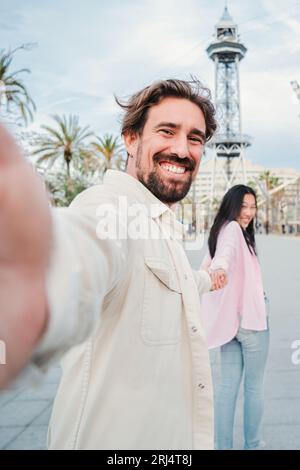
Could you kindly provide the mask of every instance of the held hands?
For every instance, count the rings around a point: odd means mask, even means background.
[[[0,124],[0,274],[0,344],[5,352],[5,357],[0,357],[0,389],[7,385],[19,373],[29,360],[31,355],[47,325],[47,306],[45,288],[45,281],[46,269],[49,258],[51,235],[51,219],[47,195],[40,180],[22,156],[19,149],[11,136]]]
[[[215,271],[208,271],[210,275],[212,283],[211,291],[218,290],[224,288],[227,284],[228,281],[226,272],[222,269],[219,269]]]

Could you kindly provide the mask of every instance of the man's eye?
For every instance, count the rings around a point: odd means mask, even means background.
[[[190,141],[191,140],[195,142],[200,143],[202,145],[204,145],[204,143],[203,139],[202,139],[198,137],[190,137]]]
[[[173,135],[173,132],[167,129],[160,129],[159,132],[162,132],[166,134],[167,135]]]

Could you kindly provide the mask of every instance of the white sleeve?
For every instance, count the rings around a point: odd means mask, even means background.
[[[53,214],[53,243],[46,285],[47,290],[49,318],[47,328],[43,337],[33,356],[33,363],[41,367],[47,366],[73,346],[87,339],[91,333],[99,317],[103,300],[106,294],[113,288],[124,273],[127,264],[128,252],[128,244],[126,240],[106,239],[100,239],[96,232],[97,218],[88,213],[68,209],[54,209]]]
[[[198,289],[199,294],[201,295],[210,291],[212,284],[210,276],[207,271],[201,270],[197,270],[199,271],[194,270],[194,275]]]

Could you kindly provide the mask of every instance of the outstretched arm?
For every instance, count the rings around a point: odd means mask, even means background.
[[[128,240],[120,240],[104,237],[97,224],[99,220],[96,214],[97,198],[95,206],[91,206],[90,202],[83,208],[75,204],[70,208],[50,211],[46,194],[42,183],[23,158],[13,140],[2,127],[0,133],[0,330],[0,339],[6,346],[6,365],[0,364],[0,388],[6,386],[31,361],[41,367],[47,366],[73,346],[87,339],[98,321],[105,295],[115,287],[126,271],[128,255]],[[115,216],[112,209],[108,217]],[[104,194],[99,199],[103,203]]]
[[[47,197],[42,183],[21,154],[13,139],[4,128],[0,126],[0,274],[0,339],[6,347],[6,364],[0,364],[0,389],[16,376],[28,361],[34,349],[46,328],[48,319],[45,283],[46,271],[50,250],[52,223]]]

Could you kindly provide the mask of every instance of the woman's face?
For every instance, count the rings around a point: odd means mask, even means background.
[[[257,210],[255,198],[252,194],[245,194],[243,200],[240,213],[237,219],[236,220],[240,225],[243,229],[246,229],[251,221],[254,219]]]

